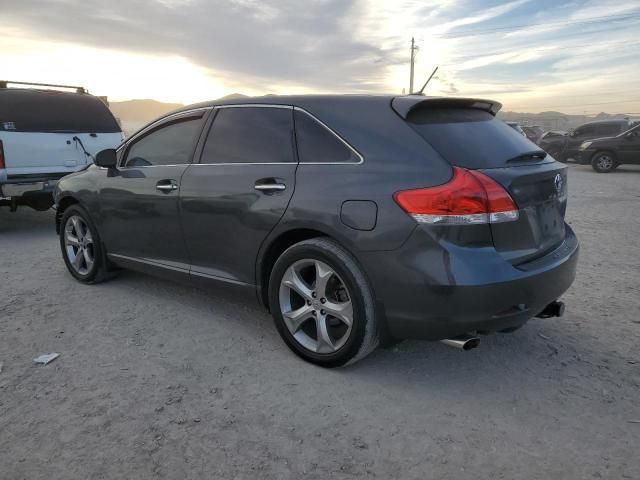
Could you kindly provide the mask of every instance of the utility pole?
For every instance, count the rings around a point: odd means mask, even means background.
[[[414,37],[412,37],[411,42],[411,46],[410,75],[410,79],[409,94],[413,94],[414,74],[414,69],[415,57],[417,50],[418,52],[418,47],[419,46],[415,45]]]

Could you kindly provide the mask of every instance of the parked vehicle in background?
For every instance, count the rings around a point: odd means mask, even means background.
[[[14,212],[18,206],[23,205],[39,210],[46,210],[53,205],[52,190],[59,179],[92,163],[96,153],[106,148],[114,148],[122,142],[124,137],[118,124],[106,105],[98,98],[90,95],[78,86],[76,93],[47,89],[8,88],[8,82],[0,80],[0,206],[9,206]]]
[[[540,126],[522,126],[522,129],[529,140],[537,144],[540,140],[544,133],[544,129]]]
[[[551,142],[558,137],[563,137],[569,134],[568,133],[568,132],[560,130],[556,130],[552,131],[548,131],[543,133],[540,139],[540,142]]]
[[[544,136],[538,145],[557,160],[562,162],[566,162],[570,159],[577,159],[580,151],[580,146],[583,142],[597,138],[614,136],[619,134],[633,126],[634,122],[628,119],[623,119],[619,120],[606,120],[590,122],[582,125],[566,135],[562,136]]]
[[[99,152],[95,166],[63,178],[56,187],[57,227],[63,259],[72,275],[81,282],[96,283],[109,277],[113,264],[201,284],[231,285],[243,288],[269,308],[283,341],[301,358],[331,368],[365,357],[384,337],[441,340],[468,350],[479,342],[474,332],[514,331],[534,316],[561,316],[562,304],[556,301],[573,283],[578,254],[578,240],[564,220],[567,198],[567,169],[494,116],[501,104],[475,99],[411,96],[271,96],[195,105],[163,117],[128,139],[119,149]]]
[[[506,121],[505,123],[510,127],[522,135],[526,137],[527,136],[526,134],[521,127],[517,122]]]
[[[613,170],[622,164],[640,164],[640,124],[614,137],[600,138],[589,141],[583,142],[580,147],[580,154],[577,160],[581,164],[591,164],[593,169],[599,173],[606,173]]]

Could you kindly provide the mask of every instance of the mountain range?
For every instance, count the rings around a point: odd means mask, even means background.
[[[177,103],[165,103],[150,99],[135,99],[120,102],[112,101],[109,102],[109,108],[118,120],[125,134],[128,136],[160,116],[184,106],[183,104]],[[235,93],[221,98],[221,100],[245,97],[245,95]]]

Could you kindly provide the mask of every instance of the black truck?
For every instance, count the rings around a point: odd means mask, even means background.
[[[634,126],[634,121],[627,119],[618,119],[616,120],[609,120],[595,121],[583,124],[568,134],[560,136],[546,136],[540,140],[539,146],[558,161],[565,162],[571,159],[577,159],[580,153],[580,146],[586,141],[606,137],[614,137]]]
[[[634,127],[616,136],[601,138],[583,142],[580,147],[580,151],[577,160],[581,164],[591,164],[593,169],[599,173],[607,173],[613,170],[622,164],[640,164],[640,124],[636,124]]]

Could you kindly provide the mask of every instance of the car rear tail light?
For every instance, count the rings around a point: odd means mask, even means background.
[[[454,173],[453,177],[448,183],[434,187],[401,191],[394,194],[394,199],[399,206],[419,223],[442,225],[457,225],[499,223],[517,220],[519,216],[518,208],[508,192],[494,180],[482,173],[453,166]]]
[[[4,169],[6,168],[5,161],[3,146],[3,144],[1,140],[0,141],[0,169]]]

